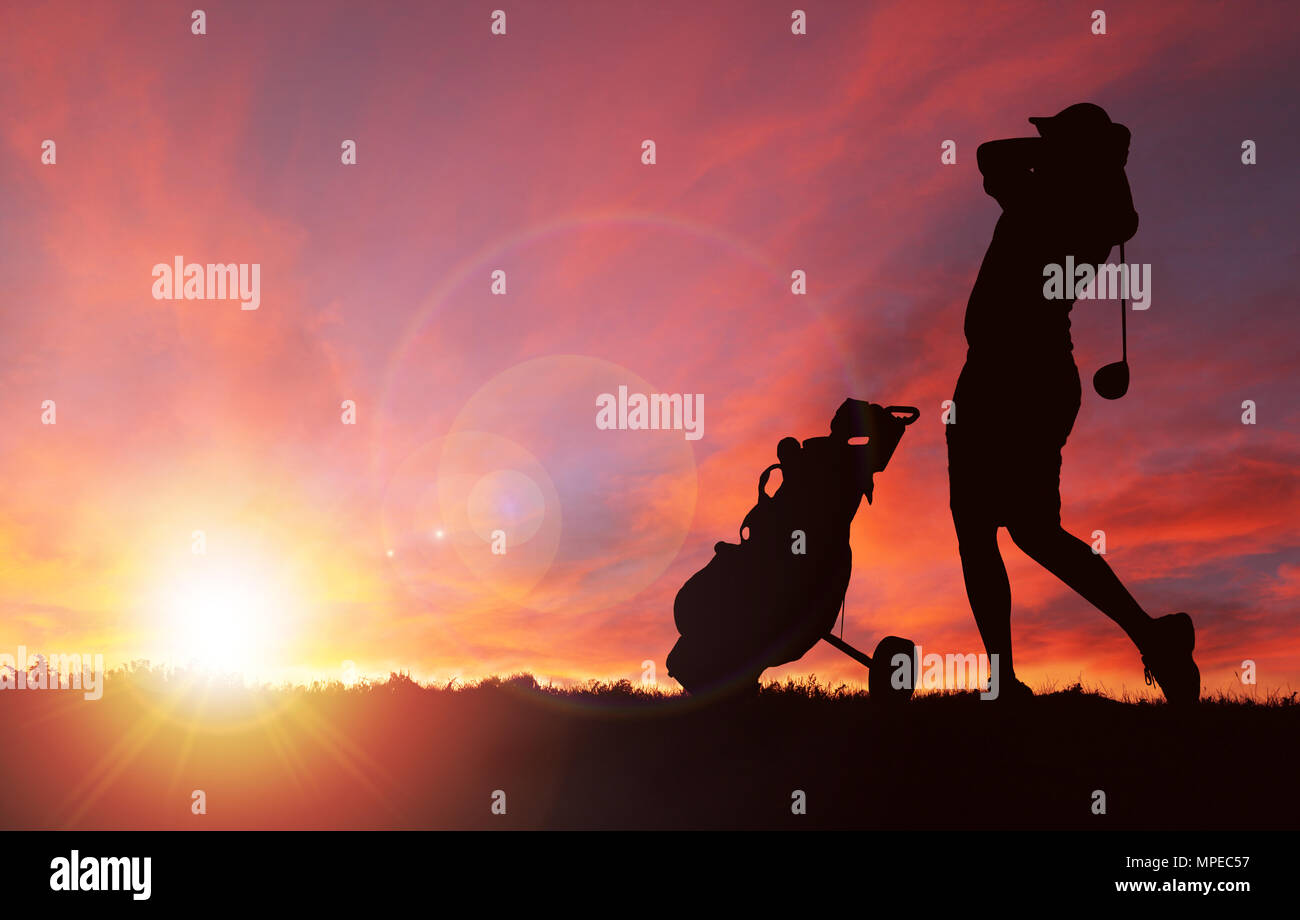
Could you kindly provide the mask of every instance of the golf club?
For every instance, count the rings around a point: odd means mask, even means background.
[[[1094,388],[1099,395],[1109,400],[1115,400],[1124,396],[1129,388],[1130,372],[1127,360],[1126,300],[1127,290],[1127,264],[1125,259],[1124,246],[1120,243],[1120,254],[1124,287],[1121,296],[1122,361],[1105,365],[1095,373],[1093,382]]]

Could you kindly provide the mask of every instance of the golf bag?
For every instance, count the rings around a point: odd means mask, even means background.
[[[797,660],[833,628],[842,606],[853,566],[848,530],[863,496],[871,503],[875,473],[884,470],[906,427],[920,415],[915,408],[886,407],[850,398],[841,405],[831,424],[831,436],[798,441],[787,437],[777,445],[778,461],[759,476],[757,501],[740,526],[740,543],[717,542],[713,559],[682,586],[674,602],[674,618],[681,637],[667,657],[667,671],[690,692],[752,689],[764,669]],[[766,492],[773,473],[780,470],[781,483],[772,495]],[[866,444],[850,443],[866,436]]]

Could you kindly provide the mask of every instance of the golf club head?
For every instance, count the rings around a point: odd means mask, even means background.
[[[1115,400],[1124,396],[1128,390],[1130,379],[1129,369],[1126,360],[1105,365],[1098,370],[1094,376],[1093,382],[1094,388],[1099,395],[1109,400]]]

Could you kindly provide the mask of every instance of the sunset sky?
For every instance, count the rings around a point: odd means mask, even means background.
[[[8,5],[0,13],[0,279],[0,648],[215,663],[277,680],[407,671],[436,681],[526,670],[549,679],[638,678],[651,659],[665,687],[674,593],[738,528],[780,438],[820,436],[846,395],[922,409],[855,523],[846,639],[867,649],[892,632],[939,653],[982,650],[964,592],[951,522],[941,410],[963,362],[962,313],[998,213],[974,166],[981,141],[1033,133],[1025,118],[1093,100],[1134,132],[1127,172],[1142,221],[1127,258],[1153,265],[1151,309],[1130,315],[1131,391],[1121,402],[1101,401],[1086,381],[1120,353],[1116,303],[1078,304],[1072,324],[1085,401],[1063,461],[1063,524],[1079,537],[1104,529],[1110,563],[1151,615],[1190,611],[1206,689],[1231,689],[1244,659],[1256,661],[1260,691],[1300,686],[1300,514],[1295,359],[1300,65],[1293,59],[1300,14],[1279,3],[1106,4],[1108,35],[1090,34],[1093,3],[806,3],[808,35],[790,34],[790,2],[552,2],[496,4],[206,4],[207,35],[190,34],[190,3]],[[1020,677],[1144,691],[1140,658],[1117,626],[1025,558],[1005,536]],[[596,429],[595,398],[623,384],[633,391],[704,394],[704,435]],[[154,300],[151,268],[176,259],[261,264],[260,309],[229,300]],[[826,646],[778,672],[865,682],[863,669]],[[514,544],[494,557],[487,536],[500,525]],[[489,34],[495,6],[507,11],[507,35]],[[957,141],[957,165],[940,165],[943,140]],[[807,272],[808,295],[790,293],[792,270]],[[1241,164],[1242,140],[1257,142],[1258,165]],[[339,162],[344,139],[357,141],[357,165]],[[1242,425],[1242,401],[1256,401],[1258,425]],[[641,164],[642,140],[657,142],[657,164]],[[43,140],[57,142],[57,165],[41,164]],[[496,270],[507,272],[507,295],[489,291]],[[342,401],[355,401],[357,424],[342,424]],[[56,403],[57,423],[42,424],[43,401]]]

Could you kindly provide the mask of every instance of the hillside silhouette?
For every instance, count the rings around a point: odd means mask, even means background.
[[[1043,693],[1023,706],[993,706],[963,692],[921,694],[904,706],[879,706],[861,691],[804,680],[765,685],[748,701],[718,705],[620,682],[565,689],[540,686],[527,674],[468,685],[426,687],[399,673],[384,681],[274,688],[195,682],[179,672],[138,666],[108,673],[104,699],[88,703],[75,693],[28,691],[0,693],[0,728],[17,747],[0,760],[0,784],[24,794],[0,798],[0,826],[7,828],[363,828],[374,829],[667,828],[910,829],[1011,828],[1294,828],[1300,824],[1300,796],[1294,781],[1300,711],[1296,693],[1255,701],[1211,697],[1189,712],[1154,703],[1118,701],[1077,687]],[[195,788],[207,796],[207,815],[190,813]],[[495,789],[506,793],[506,815],[489,812]],[[1106,815],[1091,813],[1094,789],[1106,792]],[[806,794],[807,814],[791,814],[793,791]]]

